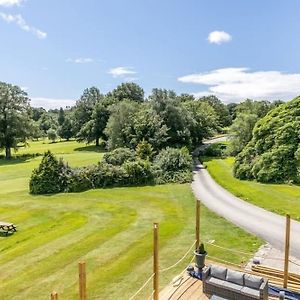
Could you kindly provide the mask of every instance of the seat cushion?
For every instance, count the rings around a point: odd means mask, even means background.
[[[245,274],[244,277],[244,285],[251,288],[256,289],[258,290],[260,287],[263,281],[263,278],[261,277],[256,276],[248,274]]]
[[[209,277],[208,280],[205,281],[207,282],[214,285],[221,286],[223,285],[225,281],[214,277]]]
[[[227,287],[225,288],[235,291],[242,291],[240,290],[244,287],[242,286],[231,282],[225,281],[223,285],[223,287]]]
[[[227,281],[243,286],[244,284],[244,274],[240,272],[235,271],[228,269],[226,277],[226,281]]]
[[[246,295],[249,296],[251,296],[255,298],[259,298],[260,294],[259,290],[251,288],[245,286],[245,287],[242,288],[241,292]]]
[[[211,276],[222,280],[226,280],[227,269],[223,267],[217,266],[211,266],[210,276],[211,274]]]

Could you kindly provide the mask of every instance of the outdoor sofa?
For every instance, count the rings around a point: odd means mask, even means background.
[[[212,265],[203,270],[202,274],[203,288],[203,293],[211,295],[216,295],[222,297],[226,299],[239,300],[245,300],[260,299],[264,300],[268,299],[268,281],[262,277],[260,277],[231,270],[223,267],[217,266]]]

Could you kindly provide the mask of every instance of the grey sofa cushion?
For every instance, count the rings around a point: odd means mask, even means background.
[[[244,284],[244,274],[240,272],[234,271],[229,269],[227,270],[226,281],[227,281],[243,286]]]
[[[211,270],[210,275],[213,277],[218,278],[222,280],[226,280],[227,269],[223,267],[217,266],[211,266]]]
[[[225,281],[214,277],[208,277],[210,278],[206,281],[209,283],[214,285],[221,286],[225,283]]]
[[[245,287],[242,288],[241,292],[246,295],[249,296],[256,297],[254,298],[259,298],[260,294],[260,291],[256,289],[250,288],[245,286]]]
[[[263,278],[261,277],[256,276],[248,274],[245,274],[244,277],[245,286],[248,287],[256,289],[259,289],[263,281]]]
[[[225,281],[223,285],[223,287],[225,287],[230,290],[237,291],[242,291],[240,290],[244,287],[242,286],[231,282]]]

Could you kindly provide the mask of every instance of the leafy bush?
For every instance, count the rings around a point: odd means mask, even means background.
[[[300,183],[300,177],[299,151],[300,137],[300,96],[291,101],[276,108],[271,111],[263,118],[257,122],[254,128],[252,139],[236,158],[234,168],[234,175],[241,179],[255,179],[261,182],[291,182]]]
[[[128,183],[129,185],[133,185],[151,183],[153,180],[153,175],[151,169],[151,164],[147,161],[143,160],[139,160],[132,162],[128,161],[124,163],[123,167],[126,172],[128,175]]]
[[[123,164],[126,161],[134,161],[135,159],[135,155],[134,151],[128,148],[116,148],[116,149],[112,151],[105,154],[104,153],[103,161],[107,163],[115,166],[119,166]]]
[[[200,152],[200,156],[217,157],[223,157],[227,155],[227,144],[223,143],[214,143],[216,144],[212,144],[207,147]]]
[[[145,140],[144,139],[137,145],[136,150],[136,154],[138,158],[145,160],[152,160],[152,159],[154,155],[154,150],[151,144]]]
[[[67,192],[79,192],[87,190],[95,187],[93,182],[91,178],[94,170],[95,169],[86,167],[84,168],[80,168],[72,169],[67,175],[67,186],[65,190]]]
[[[172,172],[181,171],[192,170],[192,159],[187,148],[184,148],[186,147],[180,149],[167,147],[168,148],[164,149],[156,156],[155,161],[155,165],[164,172]]]
[[[40,164],[38,168],[33,170],[30,181],[29,185],[30,189],[30,193],[35,194],[47,194],[56,193],[60,192],[64,190],[67,184],[66,177],[65,175],[67,172],[68,167],[64,165],[62,161],[58,161],[50,151],[47,151],[44,155]]]

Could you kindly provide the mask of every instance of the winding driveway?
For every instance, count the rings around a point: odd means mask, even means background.
[[[204,205],[214,212],[249,232],[261,238],[269,243],[275,248],[279,250],[284,250],[285,240],[285,217],[270,212],[240,199],[223,188],[214,181],[207,170],[195,158],[195,167],[192,185],[193,191],[197,199],[201,201]],[[291,223],[290,251],[293,256],[299,259],[300,257],[300,223],[296,221],[292,220]],[[206,145],[220,141],[222,139],[214,139],[216,140],[206,142]],[[197,156],[197,150],[193,153]]]

